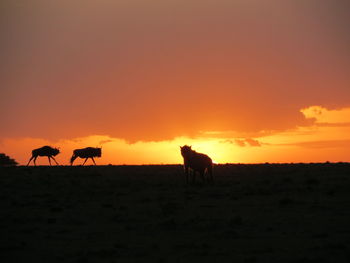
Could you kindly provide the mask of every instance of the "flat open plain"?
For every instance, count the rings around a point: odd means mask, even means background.
[[[79,263],[100,262],[279,262],[350,262],[350,163],[326,164],[301,164],[219,165],[214,167],[215,184],[202,183],[198,177],[195,185],[185,185],[182,166],[176,165],[141,166],[35,167],[0,167],[0,262],[75,262]]]

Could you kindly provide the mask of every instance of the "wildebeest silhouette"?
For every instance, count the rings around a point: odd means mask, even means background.
[[[186,178],[186,183],[188,183],[189,179],[189,170],[190,168],[193,172],[192,182],[194,183],[195,181],[196,172],[200,172],[199,173],[203,181],[205,180],[204,175],[206,171],[210,176],[211,181],[213,181],[213,173],[212,169],[213,165],[212,159],[208,156],[204,154],[200,153],[195,152],[197,151],[192,150],[191,146],[183,145],[185,146],[180,146],[181,152],[182,157],[183,155],[184,163],[184,167]]]
[[[59,165],[53,156],[55,156],[60,153],[59,148],[53,148],[50,146],[43,146],[43,147],[36,149],[32,150],[32,156],[27,164],[27,167],[33,158],[34,158],[34,164],[36,167],[36,160],[38,156],[47,156],[49,161],[50,166],[51,166],[51,162],[50,160],[51,158],[55,161],[57,165]]]
[[[101,149],[103,148],[99,148],[88,147],[81,149],[75,149],[73,152],[73,154],[70,160],[71,165],[73,165],[74,160],[78,157],[83,158],[85,158],[85,160],[83,164],[83,166],[88,159],[89,158],[91,158],[94,164],[96,165],[96,164],[93,157],[101,157]]]

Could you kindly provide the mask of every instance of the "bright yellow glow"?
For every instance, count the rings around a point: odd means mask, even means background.
[[[179,164],[183,162],[179,147],[183,145],[191,145],[195,151],[209,155],[215,163],[253,163],[276,162],[313,162],[336,161],[350,161],[350,125],[346,125],[350,122],[350,109],[336,110],[330,110],[317,106],[301,110],[307,118],[316,118],[314,125],[302,127],[289,131],[281,132],[258,138],[225,138],[228,132],[203,132],[201,137],[196,138],[180,137],[168,141],[128,143],[124,140],[107,136],[97,135],[54,142],[41,139],[30,138],[14,139],[3,139],[0,143],[0,152],[4,152],[22,164],[26,164],[30,156],[32,149],[47,145],[60,147],[61,153],[56,158],[60,164],[68,165],[73,149],[90,146],[95,147],[102,147],[102,157],[97,159],[97,163],[102,165],[111,164]],[[36,163],[47,165],[47,158],[39,158]],[[84,161],[77,159],[76,164],[80,164]]]
[[[217,163],[224,163],[229,161],[234,162],[235,158],[235,147],[224,143],[219,139],[210,139],[206,138],[200,139],[192,139],[184,137],[177,138],[171,141],[151,142],[139,142],[131,144],[119,139],[113,138],[106,136],[91,136],[83,138],[77,138],[73,140],[64,140],[54,143],[44,140],[39,139],[25,138],[18,140],[9,139],[2,142],[3,150],[22,164],[26,164],[29,158],[32,149],[45,145],[50,145],[61,148],[61,153],[56,157],[60,164],[69,164],[69,159],[72,153],[73,149],[87,147],[87,146],[102,147],[102,157],[96,161],[100,164],[174,164],[183,162],[179,147],[186,144],[192,145],[193,149],[199,152],[207,154]],[[37,161],[38,164],[47,164],[47,158],[39,158]],[[78,159],[77,164],[80,164]]]

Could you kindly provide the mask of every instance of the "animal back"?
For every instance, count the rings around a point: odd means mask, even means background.
[[[78,156],[82,158],[86,158],[99,156],[99,150],[98,148],[86,147],[88,148],[78,149],[77,149],[73,151],[74,155]]]
[[[212,166],[212,159],[208,156],[204,154],[198,153],[196,153],[187,160],[187,164],[192,168],[196,170],[200,170],[205,169]]]
[[[53,148],[49,146],[43,146],[43,147],[32,150],[32,155],[35,156],[47,156],[52,155]]]

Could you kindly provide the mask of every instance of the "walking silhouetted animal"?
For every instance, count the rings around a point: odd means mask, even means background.
[[[199,153],[191,149],[191,146],[183,145],[185,146],[180,146],[181,152],[182,157],[183,155],[184,163],[184,167],[186,178],[186,183],[188,183],[189,177],[189,170],[190,168],[193,172],[193,176],[192,180],[193,184],[195,182],[195,178],[196,172],[200,172],[199,173],[203,181],[205,180],[204,177],[205,172],[207,172],[210,176],[211,181],[213,181],[213,173],[212,169],[213,163],[211,158],[205,154]]]
[[[27,164],[27,167],[33,158],[34,160],[34,164],[36,167],[36,160],[38,156],[47,156],[49,161],[50,167],[51,165],[51,158],[55,161],[57,165],[59,165],[53,156],[55,156],[60,153],[60,152],[58,148],[53,148],[49,146],[43,146],[43,147],[36,149],[32,150],[32,156]]]
[[[95,160],[94,162],[94,157],[101,157],[101,148],[86,147],[88,148],[79,149],[75,149],[73,152],[70,162],[72,166],[74,161],[77,157],[84,158],[85,158],[85,160],[83,164],[84,165],[86,161],[87,161],[90,157],[95,165],[96,165]]]

